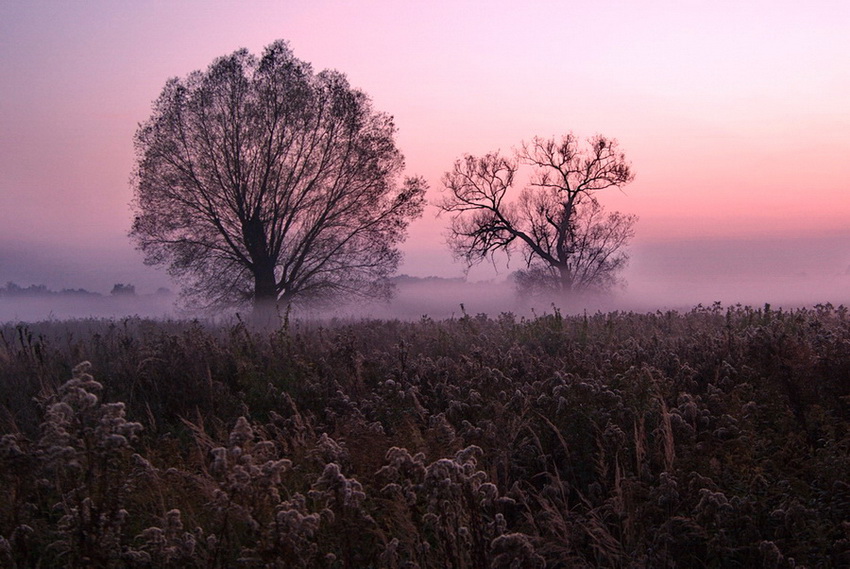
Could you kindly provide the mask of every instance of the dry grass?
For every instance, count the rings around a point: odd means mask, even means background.
[[[241,326],[209,328],[190,322],[157,323],[143,320],[58,322],[0,328],[0,488],[0,564],[5,567],[374,567],[378,568],[639,567],[846,567],[850,558],[850,323],[843,308],[824,307],[792,312],[713,307],[685,313],[608,314],[580,317],[546,316],[530,320],[471,316],[440,322],[295,323],[273,335],[256,335]]]

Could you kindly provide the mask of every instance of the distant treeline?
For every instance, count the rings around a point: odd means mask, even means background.
[[[410,276],[406,274],[402,274],[397,276],[390,278],[391,282],[397,285],[415,284],[456,283],[463,283],[467,280],[461,277],[447,278],[434,276],[420,277]]]
[[[0,298],[7,297],[32,297],[55,296],[94,297],[103,297],[103,294],[86,290],[82,288],[75,289],[69,288],[64,288],[58,291],[52,290],[45,285],[41,284],[37,285],[33,284],[25,287],[14,282],[8,281],[4,287],[0,287]],[[113,287],[109,294],[113,296],[131,296],[136,294],[135,286],[131,284],[116,283]],[[155,294],[159,296],[171,295],[171,291],[166,288],[162,287],[157,290]]]
[[[9,280],[5,286],[0,286],[0,297],[26,297],[47,296],[104,297],[102,293],[90,291],[83,288],[64,288],[60,290],[53,290],[43,284],[32,284],[28,286],[22,286]],[[391,278],[390,281],[397,285],[453,283],[462,283],[466,282],[464,278],[447,278],[431,276],[427,277],[414,277],[403,274]],[[138,294],[133,284],[116,283],[110,291],[110,296],[130,296]],[[156,290],[155,295],[160,296],[172,295],[172,291],[164,286]]]
[[[77,296],[87,296],[98,297],[103,296],[99,293],[89,291],[81,288],[77,289],[70,289],[66,288],[59,291],[55,291],[42,284],[36,286],[35,284],[24,287],[10,281],[4,287],[0,287],[0,297],[38,296],[70,295]]]
[[[64,288],[60,290],[53,290],[42,284],[32,284],[28,286],[22,286],[14,282],[10,281],[0,288],[0,297],[37,296],[54,296],[58,295],[75,296],[104,297],[101,293],[87,290],[83,288]],[[416,277],[403,274],[390,278],[391,282],[398,285],[416,284],[455,283],[465,283],[465,278],[447,278],[431,276],[427,277]],[[116,283],[110,292],[111,296],[124,295],[136,295],[135,285],[130,284]],[[156,295],[169,295],[173,293],[170,289],[162,287],[156,290]]]

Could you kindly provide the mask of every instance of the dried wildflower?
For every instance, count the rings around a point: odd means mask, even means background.
[[[712,491],[706,488],[702,488],[699,492],[700,499],[694,510],[696,519],[704,524],[711,523],[716,523],[724,516],[732,512],[732,507],[724,493]]]
[[[499,536],[507,532],[507,521],[502,513],[497,513],[494,518],[491,529],[491,533],[494,535]]]
[[[253,440],[254,434],[253,430],[250,424],[244,416],[240,416],[237,420],[235,425],[229,436],[229,445],[231,448],[236,447],[244,447],[249,442]]]
[[[276,507],[273,520],[261,531],[260,538],[252,547],[243,549],[242,556],[246,563],[255,564],[274,560],[275,566],[298,567],[308,567],[312,565],[319,550],[315,538],[321,523],[320,514],[307,512],[305,497],[297,492],[290,500],[282,502]]]
[[[18,434],[4,434],[0,439],[0,459],[9,460],[24,456],[25,452],[20,449],[20,444],[24,442],[22,435]]]
[[[394,538],[387,543],[379,558],[380,566],[386,569],[399,569],[400,565],[400,556],[398,551],[400,543],[398,538]]]
[[[228,451],[223,447],[218,447],[211,450],[210,453],[213,457],[213,460],[209,468],[212,475],[219,477],[224,476],[228,470]]]
[[[763,566],[767,569],[778,569],[784,560],[784,557],[777,546],[774,542],[765,540],[759,543],[758,546],[763,559]]]
[[[487,508],[492,506],[494,502],[498,497],[498,489],[494,483],[487,482],[480,485],[478,489],[481,499],[481,503],[482,507]]]
[[[183,531],[182,512],[178,509],[174,509],[167,511],[160,527],[154,526],[145,529],[137,536],[135,542],[138,543],[138,548],[125,553],[125,558],[129,561],[140,564],[150,563],[158,567],[184,566],[192,561],[196,553],[197,538],[193,533]]]
[[[348,451],[343,445],[337,442],[326,433],[322,433],[316,443],[314,448],[310,451],[310,455],[325,464],[336,463],[347,463],[349,459]]]
[[[546,564],[544,559],[536,553],[535,549],[528,536],[520,533],[511,533],[501,535],[495,538],[490,545],[494,555],[491,567],[493,569],[522,569],[543,568]]]
[[[347,478],[341,473],[339,465],[335,463],[331,463],[326,465],[321,477],[313,484],[311,491],[311,496],[319,497],[323,496],[341,506],[352,508],[358,508],[366,496],[360,483],[356,479],[352,479]]]
[[[675,476],[667,472],[662,472],[659,476],[659,484],[656,491],[656,500],[659,506],[671,510],[679,503],[680,495],[678,489],[678,483]]]
[[[429,427],[434,432],[434,436],[437,442],[444,447],[448,447],[456,440],[456,434],[455,430],[447,420],[444,413],[429,417]]]

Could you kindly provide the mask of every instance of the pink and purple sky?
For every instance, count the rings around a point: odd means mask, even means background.
[[[638,175],[625,192],[601,197],[607,207],[639,215],[627,277],[633,294],[675,295],[692,286],[692,301],[735,300],[735,282],[757,287],[744,300],[755,303],[784,277],[809,302],[850,299],[850,191],[850,1],[528,1],[335,1],[237,2],[203,1],[160,2],[100,1],[72,2],[7,0],[0,3],[0,281],[108,291],[114,282],[132,282],[142,291],[171,285],[164,272],[143,266],[129,239],[133,135],[169,76],[183,76],[243,46],[256,53],[276,39],[287,39],[296,55],[318,69],[337,68],[373,98],[376,108],[394,115],[409,173],[424,175],[431,185],[430,200],[439,199],[440,177],[463,154],[510,149],[533,136],[604,134],[618,139]],[[430,209],[411,228],[401,272],[417,276],[461,276],[444,244],[446,220]],[[512,269],[482,266],[469,278],[502,278]]]

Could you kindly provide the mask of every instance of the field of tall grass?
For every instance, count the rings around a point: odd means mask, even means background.
[[[292,322],[273,334],[255,334],[242,325],[220,326],[138,319],[58,321],[0,327],[0,567],[42,567],[487,568],[648,567],[838,568],[850,566],[850,320],[844,307],[823,306],[791,311],[714,306],[685,312],[613,313],[521,319],[509,314],[420,321]]]

